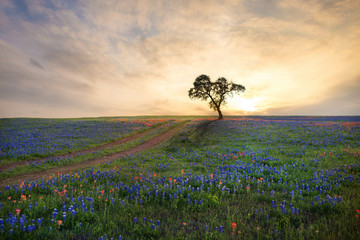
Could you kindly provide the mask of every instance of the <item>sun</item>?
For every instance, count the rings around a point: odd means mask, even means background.
[[[240,106],[239,106],[241,110],[253,112],[251,111],[257,111],[256,104],[257,106],[257,101],[254,99],[243,99],[241,102]]]
[[[255,98],[237,98],[236,101],[232,102],[231,107],[231,109],[236,110],[241,110],[245,112],[255,112],[260,111],[262,110],[260,106],[258,105],[260,104],[262,99],[257,97],[253,97]]]

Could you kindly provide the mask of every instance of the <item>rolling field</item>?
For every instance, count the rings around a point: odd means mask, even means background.
[[[97,165],[66,172],[59,172],[37,180],[24,179],[18,184],[9,184],[1,188],[0,201],[0,239],[227,239],[360,239],[360,117],[237,117],[216,121],[212,119],[140,119],[70,119],[4,119],[0,120],[0,166],[4,167],[0,174],[0,182],[13,177],[24,178],[28,172],[35,174],[78,163],[89,161],[93,158],[107,157],[107,161]],[[177,127],[179,127],[170,140],[162,141],[154,147],[125,156],[113,158],[119,152],[134,148]],[[111,146],[95,151],[94,147],[101,146],[128,136],[134,136],[140,132],[145,134],[123,144]],[[69,154],[87,148],[87,153]],[[28,161],[28,164],[16,165]]]
[[[1,132],[0,139],[1,143],[0,148],[0,155],[1,165],[7,162],[49,156],[56,154],[66,153],[80,149],[93,147],[119,139],[138,131],[141,131],[158,124],[169,120],[163,119],[148,119],[144,120],[112,119],[101,118],[99,119],[72,119],[68,120],[62,119],[4,119],[0,121]]]

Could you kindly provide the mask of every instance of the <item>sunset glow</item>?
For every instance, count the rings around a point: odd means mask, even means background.
[[[351,0],[341,1],[305,1],[231,0],[175,1],[157,0],[67,1],[53,0],[49,1],[3,0],[0,4],[0,117],[64,117],[150,115],[205,115],[214,114],[206,102],[189,100],[187,93],[196,77],[203,73],[215,80],[220,76],[245,86],[246,91],[238,96],[228,99],[228,105],[223,107],[224,115],[260,114],[281,115],[360,115],[360,43],[360,2]]]
[[[238,98],[234,101],[231,101],[231,106],[229,103],[229,108],[231,108],[233,110],[239,110],[244,111],[245,114],[250,113],[258,112],[263,110],[261,106],[262,100],[261,98],[256,97],[248,99],[249,98]]]
[[[249,111],[252,112],[257,110],[256,103],[257,105],[256,101],[253,100],[255,99],[248,100],[250,99],[244,99],[242,100],[243,104],[238,108],[245,111]]]

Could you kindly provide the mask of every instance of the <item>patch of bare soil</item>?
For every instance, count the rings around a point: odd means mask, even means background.
[[[87,167],[118,159],[122,157],[127,156],[146,150],[159,144],[167,140],[173,136],[184,124],[180,124],[172,129],[149,140],[134,147],[127,150],[106,156],[96,158],[83,162],[69,165],[53,169],[45,170],[40,172],[34,173],[28,173],[4,179],[0,181],[0,186],[12,185],[13,184],[18,184],[25,180],[32,180],[44,178],[59,173],[66,173]],[[133,137],[132,140],[136,138],[141,136],[149,133],[142,132],[144,133],[137,134],[129,137]],[[95,151],[96,147],[91,150],[87,148],[87,152]],[[117,145],[112,143],[110,144]]]

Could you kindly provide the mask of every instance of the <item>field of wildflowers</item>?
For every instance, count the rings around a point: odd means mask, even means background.
[[[25,181],[18,185],[6,186],[0,193],[0,239],[228,239],[360,239],[360,233],[360,184],[360,119],[356,117],[248,117],[227,119],[221,121],[195,120],[188,124],[171,140],[143,153],[117,159],[106,163],[67,174],[59,173],[41,180]]]
[[[88,148],[100,145],[122,138],[135,132],[143,131],[148,128],[168,120],[166,119],[146,119],[142,120],[112,119],[101,118],[99,119],[9,119],[0,119],[0,125],[1,129],[0,136],[0,164],[23,159],[30,159],[75,151],[79,149]]]
[[[167,119],[155,120],[146,120],[146,125],[154,128],[149,132],[142,136],[137,137],[130,141],[120,144],[116,144],[112,146],[101,145],[106,147],[105,148],[95,149],[94,148],[90,151],[85,148],[85,152],[81,151],[70,155],[51,156],[38,160],[33,160],[29,162],[24,162],[27,164],[13,166],[9,169],[1,170],[1,164],[0,167],[0,181],[7,178],[11,177],[13,178],[19,175],[29,173],[35,173],[43,171],[70,165],[91,160],[97,159],[118,153],[126,150],[141,144],[148,140],[157,136],[180,124],[182,124],[187,121],[178,121]]]

